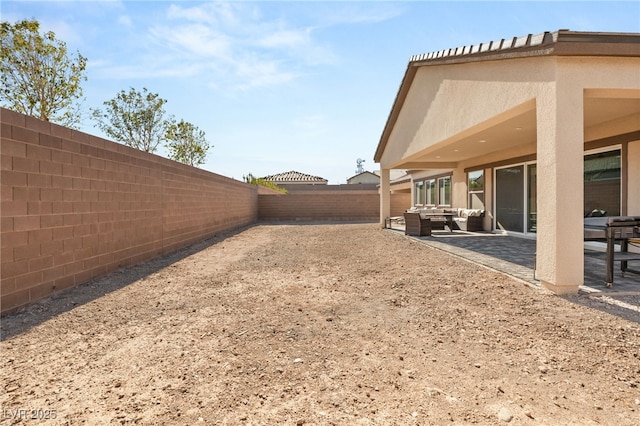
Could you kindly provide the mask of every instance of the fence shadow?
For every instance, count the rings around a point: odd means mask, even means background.
[[[0,324],[0,341],[4,341],[12,337],[23,333],[56,316],[98,299],[110,293],[123,288],[145,277],[153,274],[181,260],[206,249],[246,230],[258,224],[254,223],[249,225],[216,234],[208,238],[185,247],[174,252],[127,267],[93,279],[77,286],[58,292],[2,316]]]

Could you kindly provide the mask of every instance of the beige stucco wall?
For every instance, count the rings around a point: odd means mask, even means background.
[[[449,139],[463,135],[470,128],[481,124],[489,127],[495,118],[511,110],[517,110],[535,98],[546,84],[551,84],[555,77],[554,61],[548,58],[536,59],[529,59],[507,61],[495,61],[479,63],[422,67],[417,72],[410,90],[391,133],[380,163],[382,167],[392,167],[403,159],[408,158],[437,143],[446,143]]]
[[[380,162],[382,168],[395,168],[403,161],[416,156],[433,146],[450,143],[467,135],[471,128],[477,130],[479,126],[490,126],[536,105],[531,101],[543,102],[543,94],[554,89],[559,75],[570,76],[568,81],[580,88],[588,99],[624,96],[637,97],[640,83],[638,76],[640,58],[540,57],[450,65],[424,66],[417,71],[411,87],[390,136]],[[593,125],[586,123],[588,127],[584,130],[585,142],[635,130],[640,118],[636,115],[613,121]],[[514,145],[519,143],[533,141],[514,141]],[[538,104],[538,108],[545,106]]]
[[[378,184],[380,180],[379,176],[369,173],[364,173],[355,176],[349,179],[347,183],[350,184]]]
[[[627,214],[629,215],[640,216],[640,141],[634,141],[628,144],[628,185]]]

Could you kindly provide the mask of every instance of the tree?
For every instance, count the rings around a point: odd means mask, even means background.
[[[205,132],[199,129],[191,123],[181,120],[177,123],[174,121],[169,122],[166,131],[165,137],[169,151],[169,158],[191,166],[198,166],[204,163],[208,151],[211,147],[205,137]]]
[[[2,88],[0,98],[4,106],[17,112],[36,117],[42,120],[49,121],[72,127],[76,126],[80,121],[81,115],[78,101],[83,95],[81,83],[86,80],[85,72],[87,59],[78,53],[75,58],[68,56],[66,44],[62,41],[56,39],[54,33],[50,31],[43,35],[39,33],[39,23],[35,20],[22,20],[13,25],[4,21],[0,25],[0,60]]]
[[[289,192],[286,189],[278,186],[274,183],[263,178],[256,178],[252,173],[248,173],[250,174],[243,176],[243,179],[246,183],[257,186],[259,185],[286,194]]]
[[[167,123],[163,106],[167,101],[157,94],[151,93],[144,87],[142,93],[131,87],[127,93],[123,90],[112,99],[103,103],[106,107],[104,111],[100,109],[92,109],[92,114],[97,126],[111,138],[126,145],[151,153],[155,152],[166,133]]]

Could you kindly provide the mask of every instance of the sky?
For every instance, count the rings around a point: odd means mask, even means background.
[[[65,42],[72,56],[78,52],[88,59],[84,91],[82,131],[104,137],[89,115],[90,108],[98,108],[124,90],[145,88],[167,100],[166,114],[190,122],[205,132],[211,147],[202,169],[240,180],[249,173],[259,177],[291,171],[323,177],[331,184],[343,184],[356,173],[358,159],[364,160],[364,170],[375,171],[380,168],[372,159],[411,55],[525,35],[567,29],[574,31],[640,32],[640,1],[543,2],[539,1],[350,1],[204,1],[1,1],[0,8],[1,21],[38,20],[42,31],[53,31],[58,39]],[[156,154],[168,156],[163,147]]]

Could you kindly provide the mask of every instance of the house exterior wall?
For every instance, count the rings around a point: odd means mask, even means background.
[[[362,173],[351,178],[347,180],[347,184],[379,184],[380,179],[379,176],[369,172],[370,173]]]
[[[631,141],[628,145],[628,162],[627,166],[628,174],[628,190],[627,215],[640,216],[640,141]]]
[[[427,66],[419,69],[391,133],[380,162],[381,168],[390,168],[417,155],[435,145],[442,146],[527,110],[545,108],[543,93],[555,91],[558,75],[569,76],[571,82],[584,92],[585,99],[595,99],[620,96],[622,90],[633,91],[638,90],[637,70],[640,65],[640,58],[538,57],[464,64]],[[637,130],[640,117],[636,114],[618,120],[593,124],[585,123],[584,138],[586,142]],[[518,145],[532,143],[535,151],[535,140],[517,140],[511,148],[518,149]],[[501,155],[487,147],[485,155],[494,156]],[[625,96],[639,96],[634,93]]]
[[[458,64],[454,66],[442,65],[423,67],[418,70],[398,118],[392,130],[380,163],[382,168],[392,168],[404,160],[409,159],[432,146],[443,143],[455,137],[461,137],[467,134],[470,128],[477,126],[491,126],[499,120],[507,119],[503,115],[508,112],[515,114],[535,107],[534,99],[546,85],[554,84],[556,69],[554,60],[549,58],[525,58],[509,60],[509,67],[505,66],[505,61],[492,61],[469,64]]]
[[[1,311],[6,312],[60,290],[77,285],[108,272],[170,252],[223,231],[251,224],[257,219],[258,203],[257,189],[253,186],[63,127],[2,109],[0,113],[1,127],[1,228],[0,232],[1,248]]]

